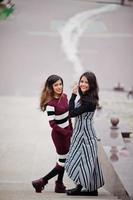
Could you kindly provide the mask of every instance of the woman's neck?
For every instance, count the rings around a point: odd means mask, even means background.
[[[56,99],[58,99],[62,96],[60,95],[59,95],[55,94],[54,97]]]

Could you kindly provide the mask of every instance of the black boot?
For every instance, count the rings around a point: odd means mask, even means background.
[[[90,191],[84,190],[80,192],[80,196],[98,196],[98,190]]]
[[[79,195],[80,195],[82,188],[82,186],[81,185],[77,185],[76,188],[71,189],[67,190],[66,191],[67,195],[74,195],[72,196],[76,195],[74,196]]]

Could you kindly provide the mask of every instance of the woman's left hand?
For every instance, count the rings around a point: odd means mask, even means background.
[[[78,90],[78,84],[75,84],[72,91],[73,94],[77,94]]]

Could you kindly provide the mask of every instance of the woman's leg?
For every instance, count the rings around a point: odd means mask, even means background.
[[[58,176],[57,181],[55,183],[55,192],[59,193],[63,193],[65,192],[65,188],[66,188],[63,183],[64,169],[64,164],[66,159],[62,158],[61,154],[60,156],[59,154],[56,166],[46,175],[43,177],[39,179],[32,181],[32,184],[35,189],[35,190],[37,193],[41,193],[44,188],[44,186],[48,183],[48,179],[49,180],[56,176],[57,174]]]
[[[44,186],[49,182],[47,181],[54,177],[58,174],[60,173],[61,169],[60,170],[58,166],[57,168],[57,164],[48,174],[41,178],[36,180],[32,181],[32,184],[35,189],[35,190],[37,193],[41,193],[44,188]]]
[[[58,168],[56,167],[54,167],[48,174],[43,177],[44,178],[42,179],[47,181],[56,176],[59,172]]]
[[[67,154],[61,155],[58,154],[57,163],[57,167],[59,171],[58,175],[57,180],[55,183],[55,192],[59,193],[63,193],[67,190],[65,190],[66,188],[63,183],[64,171],[64,166],[66,159]]]

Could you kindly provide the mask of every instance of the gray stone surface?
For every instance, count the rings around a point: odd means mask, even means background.
[[[35,193],[34,189],[32,188],[31,181],[37,178],[41,177],[49,171],[55,166],[56,158],[55,150],[50,136],[50,130],[46,114],[42,113],[38,110],[38,98],[22,98],[0,97],[0,108],[1,112],[0,119],[1,128],[0,129],[0,172],[0,200],[40,200],[44,199],[49,200],[59,199],[57,200],[67,199],[69,200],[78,198],[83,200],[89,197],[69,197],[64,194],[55,194],[54,192],[55,182],[56,178],[50,180],[44,191],[40,194]],[[99,190],[99,196],[90,198],[88,199],[117,199],[103,188]],[[65,175],[64,182],[67,188],[71,188],[75,186],[72,181]]]
[[[103,152],[102,155],[100,155],[103,162],[102,162],[105,174],[105,177],[108,189],[115,194],[117,194],[120,196],[126,195],[126,192],[130,197],[132,200],[133,198],[133,190],[132,192],[133,184],[133,169],[132,171],[133,165],[133,158],[132,153],[133,149],[132,144],[132,138],[129,142],[131,143],[125,143],[125,140],[122,138],[120,124],[118,129],[111,129],[110,126],[110,122],[107,120],[102,120],[96,120],[95,123],[95,127],[97,131],[101,137],[101,142],[103,146],[103,150],[99,153]],[[107,155],[105,157],[104,151]]]

